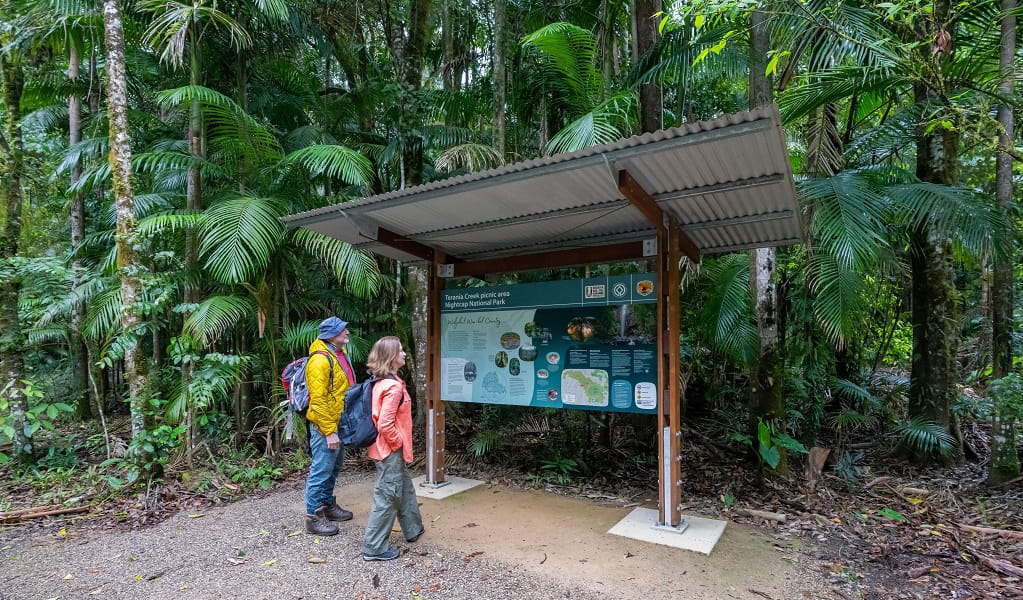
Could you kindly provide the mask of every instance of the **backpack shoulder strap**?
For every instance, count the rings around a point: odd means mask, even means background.
[[[334,362],[337,358],[330,355],[333,353],[323,350],[315,350],[310,357],[313,355],[319,354],[324,356],[327,358],[329,370],[328,389],[332,390],[333,384],[334,366]]]

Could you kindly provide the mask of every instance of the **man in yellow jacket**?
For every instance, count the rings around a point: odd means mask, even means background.
[[[334,495],[336,480],[344,459],[344,449],[338,436],[338,424],[344,408],[344,396],[348,388],[355,383],[355,376],[344,346],[348,342],[349,334],[346,322],[337,317],[331,317],[320,323],[318,337],[309,348],[310,356],[306,365],[306,381],[309,393],[309,402],[307,412],[311,464],[308,476],[305,496],[306,506],[306,532],[317,535],[336,535],[340,529],[330,521],[344,521],[352,519],[353,514],[339,506]]]

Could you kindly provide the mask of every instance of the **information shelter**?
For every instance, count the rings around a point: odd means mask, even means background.
[[[802,239],[802,226],[778,109],[770,106],[642,135],[570,153],[536,159],[287,216],[288,225],[306,227],[383,256],[429,266],[427,388],[427,483],[440,486],[446,479],[444,401],[465,400],[465,389],[455,385],[460,367],[462,382],[480,373],[467,365],[473,362],[473,331],[442,338],[442,319],[478,314],[456,297],[467,290],[445,290],[444,280],[449,278],[649,258],[656,272],[629,284],[630,295],[643,280],[649,282],[656,324],[651,351],[657,379],[648,386],[620,365],[620,378],[629,380],[633,397],[652,392],[659,433],[659,524],[681,528],[681,402],[680,353],[680,261],[699,262],[703,254],[796,243]],[[502,343],[517,356],[490,349],[481,360],[508,361],[499,369],[511,368],[511,358],[531,363],[532,389],[492,391],[511,403],[543,404],[539,393],[557,395],[548,401],[564,403],[563,378],[558,386],[538,387],[537,371],[546,370],[549,381],[554,363],[564,372],[570,350],[551,350],[540,366],[518,354],[524,342],[509,335]],[[575,354],[573,367],[584,387],[589,355]],[[505,333],[520,335],[530,322],[542,340],[543,323],[531,319]],[[608,380],[608,402],[625,403]],[[609,349],[607,370],[613,373]],[[493,340],[478,343],[493,347]]]

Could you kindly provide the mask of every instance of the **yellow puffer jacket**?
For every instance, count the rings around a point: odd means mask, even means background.
[[[324,340],[316,339],[309,348],[310,357],[306,366],[306,380],[309,392],[309,402],[306,417],[325,436],[337,431],[339,420],[344,409],[344,395],[350,384],[342,366]],[[333,369],[333,382],[330,381],[331,365]],[[329,353],[330,359],[317,351]]]

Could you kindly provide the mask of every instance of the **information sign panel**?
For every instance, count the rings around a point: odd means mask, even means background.
[[[448,401],[646,413],[657,411],[656,282],[654,274],[641,274],[503,286],[444,290],[441,309],[441,400]]]

